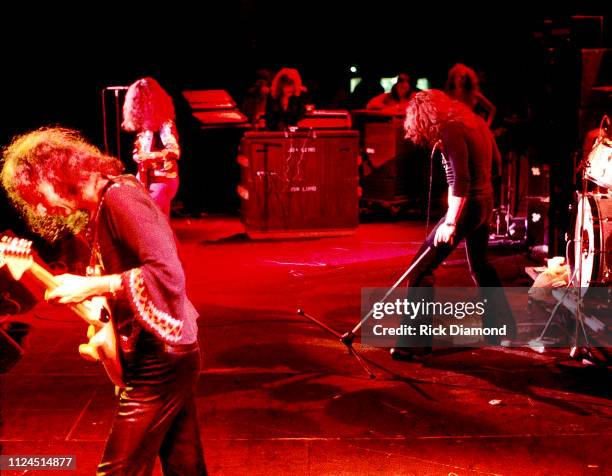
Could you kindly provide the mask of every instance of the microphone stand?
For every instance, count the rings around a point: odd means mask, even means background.
[[[385,301],[387,298],[401,283],[416,267],[426,256],[431,251],[433,247],[430,245],[414,260],[410,266],[386,292],[386,293],[380,301],[381,302]],[[345,333],[342,337],[342,341],[346,346],[351,345],[360,329],[363,325],[371,316],[374,312],[373,307],[357,324],[352,330]]]
[[[107,130],[107,125],[106,104],[105,89],[102,89],[101,93],[102,107],[103,132],[104,148],[106,155],[110,155],[109,148]]]
[[[372,316],[374,309],[372,308],[358,323],[351,331],[342,334],[307,313],[302,309],[297,309],[297,314],[307,318],[327,332],[331,334],[347,347],[349,355],[354,357],[371,379],[375,379],[376,375],[372,372],[362,357],[353,347],[353,342],[357,334],[365,322]],[[410,266],[388,290],[380,301],[381,302],[385,301],[387,298],[416,267],[432,249],[432,246],[428,246],[412,263]]]
[[[371,370],[363,358],[352,346],[352,342],[345,342],[343,339],[344,336],[337,331],[307,313],[302,309],[298,309],[297,314],[304,317],[308,319],[338,339],[344,344],[346,345],[349,355],[353,356],[372,380],[377,377]]]
[[[103,135],[105,154],[110,156],[110,152],[108,136],[107,116],[106,103],[106,91],[113,91],[115,100],[115,112],[116,130],[117,152],[117,158],[121,160],[120,128],[121,118],[119,103],[119,91],[124,91],[129,88],[126,86],[110,86],[102,88],[101,92],[102,109],[103,131]]]
[[[119,90],[115,88],[114,92],[115,102],[115,109],[116,131],[117,157],[121,162],[121,136],[120,138],[121,130],[121,126],[120,128],[121,120],[119,102]]]

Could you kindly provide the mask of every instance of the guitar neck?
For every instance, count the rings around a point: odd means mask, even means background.
[[[52,290],[59,286],[55,276],[36,262],[32,262],[29,272],[40,282],[44,285],[47,290]],[[69,304],[68,307],[76,314],[89,324],[93,324],[99,326],[99,321],[92,317],[92,310],[84,303],[77,303],[75,304]]]

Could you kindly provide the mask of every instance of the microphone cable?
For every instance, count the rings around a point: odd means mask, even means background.
[[[434,156],[437,149],[441,146],[441,142],[439,139],[434,145],[431,152],[430,156],[429,173],[429,181],[428,194],[427,207],[426,222],[425,237],[426,239],[429,233],[429,229],[431,210],[432,187],[433,185],[433,168]]]

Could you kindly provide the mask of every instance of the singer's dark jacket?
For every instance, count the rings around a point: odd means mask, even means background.
[[[114,304],[113,315],[118,325],[121,347],[124,352],[132,352],[139,335],[143,330],[151,334],[164,343],[172,345],[194,343],[197,339],[197,312],[186,294],[184,273],[179,257],[175,239],[167,218],[134,176],[125,175],[111,179],[112,183],[104,193],[100,207],[97,230],[100,253],[106,274],[121,274],[123,287]]]
[[[476,198],[493,196],[492,178],[497,178],[501,173],[501,156],[495,140],[492,134],[484,121],[480,120],[477,123],[479,127],[471,127],[459,122],[450,122],[443,126],[440,132],[440,137],[442,144],[443,161],[446,173],[448,185],[453,187],[453,194],[458,197]]]

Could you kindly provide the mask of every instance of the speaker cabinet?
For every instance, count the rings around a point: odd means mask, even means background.
[[[351,234],[358,225],[358,208],[359,194],[358,177],[359,155],[359,137],[356,131],[310,131],[296,132],[247,132],[242,141],[238,162],[241,167],[241,180],[238,190],[241,200],[242,219],[248,235],[253,238],[275,238]]]

